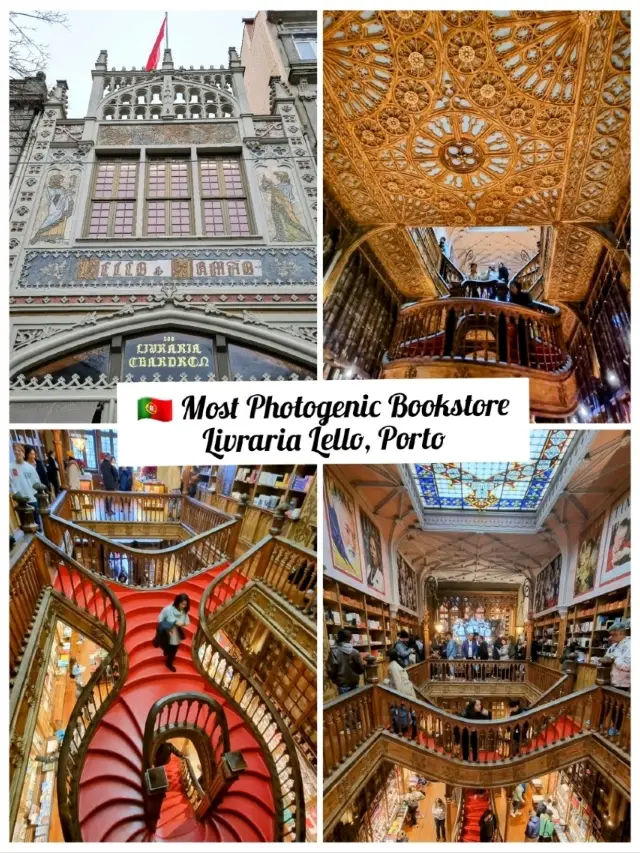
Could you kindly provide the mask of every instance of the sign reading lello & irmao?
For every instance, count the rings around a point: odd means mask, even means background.
[[[206,380],[211,373],[215,373],[213,346],[211,339],[180,333],[159,333],[125,341],[124,349],[124,377],[130,376],[133,381],[180,381],[185,374],[186,379],[194,381]]]
[[[186,286],[201,288],[227,288],[258,287],[265,285],[316,285],[316,252],[312,246],[288,249],[272,249],[245,247],[234,249],[183,249],[179,251],[118,249],[105,250],[98,253],[84,250],[59,251],[51,250],[44,251],[34,250],[27,252],[17,289],[82,287],[80,288],[120,288],[160,286],[174,280]]]

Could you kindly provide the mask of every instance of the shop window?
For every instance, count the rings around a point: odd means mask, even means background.
[[[219,157],[206,157],[199,160],[201,198],[202,200],[204,233],[213,236],[223,235],[240,236],[248,236],[251,231],[245,184],[239,158]]]
[[[88,237],[101,238],[131,236],[135,233],[135,211],[137,187],[137,162],[133,159],[98,160],[95,170],[87,232]]]
[[[188,235],[192,233],[190,166],[187,158],[150,159],[147,164],[146,209],[146,230],[148,235]]]
[[[228,343],[228,354],[232,376],[241,375],[245,380],[252,376],[260,377],[265,373],[269,374],[271,379],[288,378],[293,374],[297,374],[298,378],[303,380],[309,377],[315,378],[315,374],[308,369],[271,354],[252,349],[233,343]]]
[[[60,357],[54,361],[46,363],[35,368],[26,373],[27,379],[36,378],[41,379],[50,374],[53,380],[63,379],[69,382],[76,374],[81,381],[87,379],[98,380],[101,374],[109,376],[109,345],[102,345],[88,350],[84,350]]]

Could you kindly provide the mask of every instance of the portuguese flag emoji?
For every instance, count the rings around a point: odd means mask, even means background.
[[[155,398],[140,398],[138,401],[138,420],[145,419],[151,419],[164,422],[172,421],[172,400],[163,400]]]

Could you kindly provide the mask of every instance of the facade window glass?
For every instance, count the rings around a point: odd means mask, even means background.
[[[91,379],[95,381],[99,379],[101,374],[108,375],[109,371],[109,345],[102,345],[88,350],[84,350],[60,357],[52,362],[48,362],[37,367],[27,373],[27,379],[35,378],[42,379],[49,374],[53,380],[62,379],[69,381],[76,375],[81,380]]]
[[[317,39],[294,39],[294,43],[299,57],[303,60],[314,61],[317,59]]]
[[[199,163],[201,196],[202,200],[204,233],[209,236],[248,236],[251,232],[245,184],[239,159],[224,157],[208,157],[200,159]]]
[[[87,233],[88,237],[102,238],[130,236],[135,235],[135,213],[138,163],[132,160],[99,160],[94,175],[94,181]]]
[[[146,234],[160,236],[189,235],[193,233],[191,203],[192,205],[192,191],[190,175],[190,164],[186,158],[181,159],[149,160],[147,164],[146,203]]]
[[[293,373],[303,380],[308,377],[315,378],[315,374],[308,369],[279,357],[229,342],[228,347],[228,355],[232,377],[238,375],[246,379],[254,375],[259,379],[265,374],[269,375],[271,379],[289,378]]]

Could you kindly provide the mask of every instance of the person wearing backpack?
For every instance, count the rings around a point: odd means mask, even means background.
[[[525,829],[525,842],[536,842],[538,841],[540,825],[540,818],[535,810],[531,809],[528,822]]]
[[[555,834],[555,825],[550,815],[545,811],[540,817],[540,823],[538,841],[541,842],[552,842]]]
[[[330,680],[337,686],[339,694],[345,694],[359,687],[361,675],[366,671],[359,653],[354,647],[351,632],[345,628],[338,631],[336,645],[330,650],[327,665],[327,674]]]

